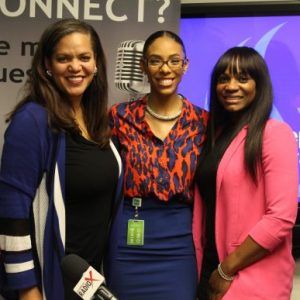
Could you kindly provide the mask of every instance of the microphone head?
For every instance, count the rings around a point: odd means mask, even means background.
[[[73,291],[84,300],[90,300],[96,294],[98,289],[104,281],[104,277],[92,267],[82,258],[75,254],[71,254],[66,256],[62,259],[61,266],[63,276],[74,286]]]
[[[117,51],[117,55],[115,73],[115,85],[119,90],[123,91],[127,91],[133,94],[145,94],[150,92],[150,87],[147,76],[143,73],[140,67],[140,62],[143,55],[143,51],[144,41],[140,40],[128,40],[120,43],[120,45]]]
[[[81,278],[83,273],[86,272],[89,267],[89,264],[83,259],[79,256],[75,254],[71,254],[64,256],[61,262],[61,267],[63,275],[66,278],[73,284],[75,285]]]

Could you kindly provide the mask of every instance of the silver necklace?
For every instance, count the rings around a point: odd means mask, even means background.
[[[163,115],[159,114],[152,110],[148,104],[148,102],[147,100],[146,110],[151,116],[159,120],[164,121],[171,121],[177,119],[180,115],[182,111],[182,107],[176,114],[172,115]]]

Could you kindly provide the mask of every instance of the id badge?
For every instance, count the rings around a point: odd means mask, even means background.
[[[130,219],[128,221],[127,240],[127,245],[134,246],[143,246],[144,244],[144,220]]]

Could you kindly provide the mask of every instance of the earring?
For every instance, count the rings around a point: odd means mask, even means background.
[[[96,76],[98,71],[97,67],[95,67],[94,74],[94,76]]]
[[[50,77],[52,77],[52,72],[50,70],[46,70],[46,74]]]

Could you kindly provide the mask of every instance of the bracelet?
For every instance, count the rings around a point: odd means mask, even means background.
[[[221,277],[225,280],[228,281],[233,281],[233,280],[235,276],[233,275],[234,276],[229,276],[226,274],[224,272],[221,267],[221,263],[219,263],[217,269],[220,276]]]

